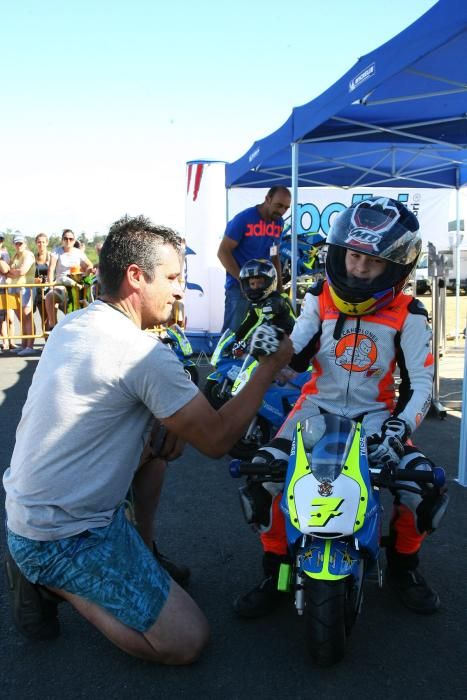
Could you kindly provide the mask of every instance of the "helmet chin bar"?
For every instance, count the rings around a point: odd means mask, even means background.
[[[372,281],[357,277],[353,275],[347,273],[347,277],[346,279],[348,287],[358,289],[363,289],[367,288],[370,289],[372,285]]]

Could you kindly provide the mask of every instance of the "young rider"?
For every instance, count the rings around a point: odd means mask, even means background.
[[[361,421],[367,436],[370,463],[398,465],[402,468],[431,469],[433,465],[417,448],[407,445],[407,440],[423,419],[431,403],[433,360],[430,350],[431,334],[425,309],[415,298],[404,293],[403,288],[419,257],[421,242],[417,218],[399,202],[386,198],[373,197],[350,207],[339,215],[333,225],[327,239],[326,279],[309,290],[291,336],[295,353],[291,363],[293,369],[302,369],[313,357],[313,374],[288,418],[273,441],[257,453],[255,460],[285,459],[290,452],[291,440],[297,422],[316,414],[330,412]],[[413,493],[402,492],[396,497],[387,549],[388,581],[408,608],[420,613],[433,613],[440,607],[439,596],[418,572],[418,554],[425,535],[435,529],[446,506],[446,499],[423,498]],[[287,543],[277,484],[266,485],[259,499],[257,523],[264,551],[263,564],[265,578],[258,586],[235,601],[234,608],[240,617],[257,617],[267,614],[283,600],[277,589],[277,577],[281,562],[287,560]],[[393,372],[397,362],[402,381],[397,402]],[[269,501],[264,501],[265,489],[270,495]]]
[[[251,259],[242,266],[239,275],[239,282],[243,295],[250,302],[246,315],[235,334],[235,342],[232,348],[233,357],[239,357],[245,353],[248,345],[248,340],[256,328],[265,323],[279,327],[289,336],[292,331],[295,320],[295,315],[289,299],[277,291],[277,272],[273,263],[265,259]]]

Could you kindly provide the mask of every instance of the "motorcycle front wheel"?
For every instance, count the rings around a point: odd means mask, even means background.
[[[203,392],[209,402],[213,408],[218,409],[230,398],[230,394],[222,390],[222,385],[218,382],[207,379],[205,384]]]
[[[198,367],[197,369],[196,365],[193,365],[189,364],[191,365],[185,365],[184,370],[185,368],[185,372],[189,375],[191,380],[194,384],[198,386],[199,380],[199,376]]]
[[[349,635],[355,619],[357,595],[355,582],[351,576],[343,579],[333,580],[307,579],[305,593],[305,616],[308,646],[311,656],[316,664],[323,667],[337,663],[344,657],[347,637]]]

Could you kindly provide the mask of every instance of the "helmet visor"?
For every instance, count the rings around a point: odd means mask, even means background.
[[[364,254],[381,258],[400,265],[408,265],[416,259],[420,251],[421,241],[417,231],[409,230],[400,220],[400,213],[397,207],[385,200],[385,207],[375,204],[375,199],[345,210],[335,219],[327,239],[328,244],[340,246]]]

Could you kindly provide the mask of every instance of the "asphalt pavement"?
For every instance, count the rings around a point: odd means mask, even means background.
[[[61,636],[53,642],[33,643],[23,638],[14,628],[7,603],[5,577],[1,576],[0,621],[1,697],[5,700],[76,698],[167,698],[227,700],[233,699],[260,700],[277,696],[287,700],[360,698],[449,699],[465,698],[467,690],[467,585],[467,490],[457,483],[464,349],[450,345],[440,363],[440,399],[447,412],[443,421],[436,415],[428,416],[416,434],[416,442],[438,464],[446,468],[449,481],[450,509],[440,529],[426,540],[421,569],[440,594],[443,606],[436,616],[418,616],[404,609],[385,586],[381,590],[373,583],[366,583],[363,610],[351,635],[345,659],[337,666],[324,670],[314,667],[306,651],[304,624],[287,599],[281,609],[265,620],[244,622],[234,618],[230,604],[235,595],[247,590],[259,581],[261,552],[255,533],[244,522],[238,501],[237,484],[228,474],[229,458],[212,461],[191,448],[170,467],[156,524],[159,548],[171,557],[189,564],[193,574],[188,589],[212,624],[212,640],[199,661],[191,667],[162,668],[128,657],[113,646],[66,604],[60,606]],[[0,355],[0,464],[2,471],[9,465],[17,423],[39,357],[19,358],[7,353]],[[2,532],[0,547],[2,559],[5,551],[5,538]],[[390,503],[387,499],[385,519],[389,517]]]

